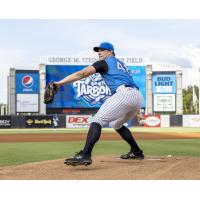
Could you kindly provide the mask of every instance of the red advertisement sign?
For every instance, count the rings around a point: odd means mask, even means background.
[[[67,116],[66,117],[66,127],[69,128],[78,128],[85,127],[89,127],[91,121],[91,117],[93,116],[89,115],[69,115]]]
[[[144,127],[160,127],[161,126],[161,122],[160,115],[145,115],[144,118],[145,118],[145,122]]]

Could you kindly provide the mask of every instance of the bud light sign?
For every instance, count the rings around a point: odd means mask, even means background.
[[[156,73],[154,73],[152,77],[152,92],[155,94],[175,94],[176,92],[176,76],[175,72],[173,73],[165,74],[167,73],[163,74],[158,72]]]
[[[38,72],[36,73],[16,73],[16,93],[39,93],[39,76]]]

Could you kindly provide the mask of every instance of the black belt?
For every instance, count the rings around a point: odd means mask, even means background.
[[[123,85],[126,87],[136,88],[138,91],[139,89],[136,85],[132,86],[134,85]]]
[[[139,89],[136,85],[132,86],[134,85],[124,85],[125,87],[136,88],[138,91]],[[112,95],[116,93],[116,92],[115,90],[112,94]]]

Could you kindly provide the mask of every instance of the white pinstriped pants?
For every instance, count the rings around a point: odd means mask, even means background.
[[[126,87],[122,85],[117,88],[116,93],[106,100],[102,106],[100,108],[94,117],[93,116],[92,122],[96,122],[103,126],[109,123],[110,123],[111,127],[117,130],[121,128],[123,125],[125,123],[131,119],[136,115],[138,111],[141,107],[143,100],[142,94],[136,88]]]

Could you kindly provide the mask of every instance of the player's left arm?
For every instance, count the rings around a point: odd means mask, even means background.
[[[80,80],[89,76],[96,73],[96,71],[95,67],[91,66],[89,66],[85,68],[84,69],[79,71],[72,74],[57,82],[54,82],[54,84],[57,84],[55,85],[60,86],[64,84],[70,83],[75,81]]]

